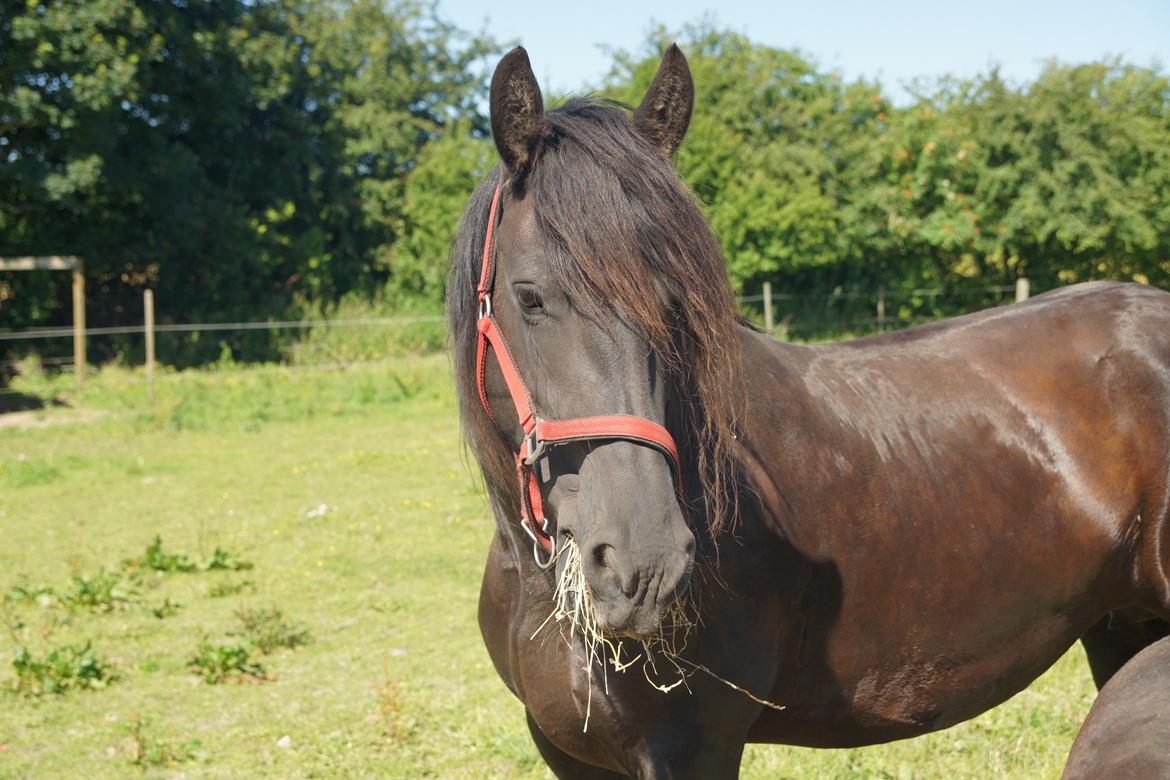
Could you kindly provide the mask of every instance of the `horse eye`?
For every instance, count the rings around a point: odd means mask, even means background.
[[[517,287],[517,299],[521,307],[528,311],[534,312],[540,310],[543,306],[542,298],[535,288],[525,286]]]

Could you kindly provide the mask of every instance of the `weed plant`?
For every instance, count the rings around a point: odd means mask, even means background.
[[[37,657],[24,645],[18,645],[12,665],[16,675],[13,691],[26,696],[39,696],[49,694],[62,694],[72,690],[99,690],[108,686],[115,678],[110,667],[97,656],[90,641],[75,645],[51,646],[43,656]]]

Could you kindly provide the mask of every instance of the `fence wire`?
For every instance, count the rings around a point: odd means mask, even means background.
[[[269,321],[252,321],[155,324],[155,333],[176,333],[303,329],[318,328],[369,327],[443,321],[442,315],[414,315],[389,317],[342,319],[312,319]],[[941,288],[888,291],[867,291],[847,290],[838,292],[813,294],[772,293],[771,299],[776,302],[817,302],[830,305],[838,301],[872,301],[881,296],[890,301],[919,297],[935,298],[944,296],[958,298],[1013,293],[1014,286],[989,286],[987,287],[947,289]],[[0,342],[62,338],[72,337],[75,331],[69,326],[60,326],[19,330],[0,329]],[[118,325],[117,326],[87,327],[83,332],[87,336],[130,335],[145,334],[146,325]],[[765,294],[751,294],[737,297],[739,304],[762,303],[765,298]],[[890,317],[884,321],[893,321],[898,318]]]
[[[905,327],[938,319],[939,313],[915,312],[903,317],[906,312],[897,312],[897,302],[918,299],[958,303],[974,297],[1000,297],[1012,294],[1017,288],[1008,285],[977,287],[933,288],[907,290],[837,290],[827,293],[794,293],[772,292],[770,297],[775,313],[776,326],[801,338],[815,337],[820,334]],[[444,316],[436,314],[342,319],[313,319],[155,324],[154,333],[202,333],[380,327],[441,322]],[[0,343],[73,338],[75,331],[71,326],[0,330]],[[85,337],[128,335],[146,335],[146,324],[87,327],[84,331]],[[759,293],[736,297],[738,304],[759,327],[763,325],[760,307],[769,295]],[[42,365],[69,368],[74,363],[71,356],[44,356],[39,359]],[[19,360],[0,361],[0,368],[11,368],[19,365]],[[884,313],[884,303],[890,303],[896,312]],[[873,305],[880,299],[883,303],[875,317]]]
[[[443,321],[442,315],[419,315],[379,318],[335,319],[209,323],[171,323],[154,325],[155,333],[209,332],[224,331],[279,330],[302,329],[320,327],[363,327]],[[0,341],[33,340],[72,337],[74,330],[68,326],[20,330],[0,330]],[[145,334],[146,330],[144,324],[85,328],[85,336]]]

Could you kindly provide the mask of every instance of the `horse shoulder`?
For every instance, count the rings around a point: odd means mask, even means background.
[[[513,628],[518,607],[517,596],[521,591],[520,574],[513,557],[510,553],[508,541],[498,530],[493,538],[489,551],[481,586],[478,610],[478,621],[481,633],[493,664],[498,674],[515,696],[521,697],[515,672],[515,633]]]

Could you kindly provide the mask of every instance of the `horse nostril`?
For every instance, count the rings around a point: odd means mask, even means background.
[[[612,547],[607,544],[599,544],[593,548],[593,557],[595,562],[598,567],[603,569],[607,568],[607,564],[606,559],[607,553]]]
[[[619,593],[628,597],[633,597],[637,583],[636,572],[609,543],[600,543],[592,548],[592,558],[599,581],[594,583],[595,589],[600,586],[601,591],[610,593],[612,597],[616,597]]]

